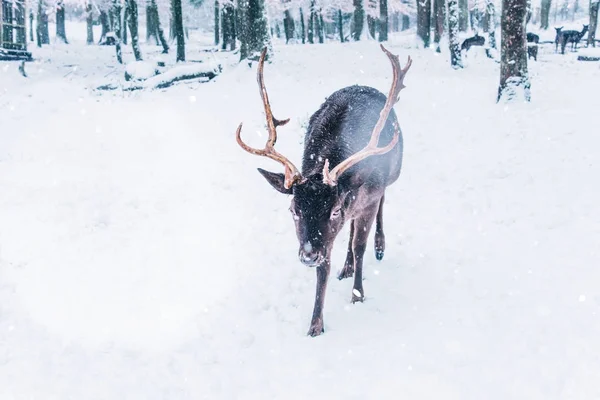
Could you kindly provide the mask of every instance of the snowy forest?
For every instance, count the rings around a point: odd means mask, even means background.
[[[552,400],[597,399],[600,395],[600,192],[595,181],[600,176],[599,95],[600,91],[599,0],[0,0],[0,400],[264,400],[269,399]]]

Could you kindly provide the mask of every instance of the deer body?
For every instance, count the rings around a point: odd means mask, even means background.
[[[557,43],[557,49],[560,42],[561,48],[561,52],[563,55],[567,44],[571,42],[571,49],[572,51],[576,50],[579,42],[588,30],[589,26],[584,24],[582,31],[569,30],[563,31],[562,28],[555,28],[557,31],[557,36],[555,40]]]
[[[376,220],[375,251],[377,259],[382,260],[385,247],[385,240],[383,232],[383,204],[386,187],[398,180],[402,163],[402,136],[393,107],[403,86],[403,78],[412,63],[410,59],[401,71],[397,57],[381,47],[391,61],[394,71],[394,79],[388,97],[375,89],[364,86],[352,86],[341,89],[331,94],[311,117],[305,138],[302,168],[299,172],[290,161],[275,150],[276,128],[288,122],[275,119],[272,114],[262,76],[265,50],[259,63],[258,79],[270,133],[265,149],[252,149],[240,139],[241,124],[237,132],[237,140],[241,147],[253,154],[267,156],[285,165],[285,174],[257,169],[278,192],[293,195],[290,210],[294,221],[299,244],[298,257],[305,266],[316,267],[317,283],[314,309],[308,334],[315,337],[323,332],[323,311],[326,288],[331,268],[330,257],[335,239],[346,222],[350,223],[350,236],[346,261],[337,278],[341,279],[354,276],[352,302],[363,301],[362,268],[367,239],[374,221]]]

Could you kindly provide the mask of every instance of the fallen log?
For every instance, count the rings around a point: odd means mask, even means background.
[[[151,90],[168,88],[177,82],[194,79],[205,78],[209,81],[217,76],[222,70],[221,65],[217,65],[209,63],[203,63],[196,65],[185,65],[177,66],[160,74],[139,82],[132,83],[128,85],[110,84],[99,86],[95,90],[116,90],[120,89],[124,91],[147,90]]]

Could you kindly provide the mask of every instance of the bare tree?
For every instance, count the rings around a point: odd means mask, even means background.
[[[135,0],[126,0],[127,16],[127,20],[129,24],[129,28],[131,35],[131,39],[132,47],[136,61],[142,61],[142,55],[141,50],[139,45],[138,22],[138,8],[137,4]]]
[[[88,1],[86,4],[86,18],[87,38],[86,42],[89,46],[90,45],[94,43],[93,27],[93,12],[92,3]]]
[[[502,8],[501,29],[502,40],[501,41],[501,70],[497,101],[503,99],[510,101],[521,92],[525,101],[530,101],[530,82],[528,77],[526,39],[526,24],[527,0],[503,0]]]
[[[459,26],[459,12],[457,0],[448,0],[448,25],[449,47],[451,58],[451,65],[454,69],[458,69],[463,67],[461,57],[461,53],[460,49],[458,36]]]
[[[431,22],[431,0],[417,0],[417,35],[423,42],[424,47],[427,48],[430,46]]]
[[[434,31],[434,42],[436,45],[436,51],[441,53],[440,44],[441,38],[443,34],[445,25],[446,13],[446,4],[445,0],[434,0],[433,9],[434,7],[434,24],[435,22]]]
[[[551,0],[541,0],[541,7],[540,14],[541,22],[540,27],[545,30],[549,28],[549,19],[551,8]]]
[[[59,0],[56,5],[56,37],[62,41],[66,44],[68,44],[66,33],[65,22],[65,13],[64,2],[63,0]]]
[[[182,4],[182,0],[171,0],[171,10],[173,21],[174,34],[177,42],[177,52],[176,59],[178,62],[185,61],[185,34],[183,25]]]
[[[600,4],[600,0],[590,0],[589,12],[590,16],[589,28],[588,37],[588,46],[595,47],[595,36],[597,28],[598,22],[598,13]]]
[[[388,23],[388,4],[387,0],[380,0],[379,8],[380,10],[379,25],[378,23],[379,31],[379,42],[388,41],[388,30],[389,32]],[[439,0],[437,1],[443,1]]]
[[[354,7],[353,20],[353,25],[352,36],[355,41],[359,41],[361,36],[364,28],[364,24],[365,12],[362,0],[353,0]]]
[[[492,0],[486,0],[486,19],[488,22],[487,26],[489,38],[489,44],[490,48],[496,49],[497,48],[495,35],[496,31],[496,15],[495,8],[494,4]]]

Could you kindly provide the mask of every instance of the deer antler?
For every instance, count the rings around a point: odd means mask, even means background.
[[[393,68],[393,82],[383,109],[380,113],[380,116],[372,132],[371,139],[366,147],[340,163],[329,172],[329,159],[325,161],[323,172],[323,182],[332,186],[336,186],[338,177],[344,172],[357,163],[373,155],[380,155],[389,152],[397,143],[399,139],[399,128],[395,124],[395,133],[390,143],[384,147],[377,147],[380,134],[384,127],[390,112],[395,104],[399,99],[398,97],[401,90],[406,87],[403,83],[403,80],[412,63],[410,55],[405,66],[402,70],[398,58],[390,52],[382,45],[380,45],[383,52],[388,56]]]
[[[291,161],[274,149],[277,138],[277,134],[276,127],[286,125],[290,119],[280,120],[274,118],[271,109],[266,88],[264,83],[263,72],[267,48],[265,47],[262,52],[259,62],[257,74],[257,81],[259,85],[261,96],[264,106],[266,116],[267,126],[269,137],[263,150],[250,147],[242,141],[241,136],[242,122],[238,127],[236,133],[236,139],[238,144],[246,151],[252,154],[269,158],[279,162],[285,167],[285,178],[284,185],[287,190],[297,181],[302,179],[301,174]]]

